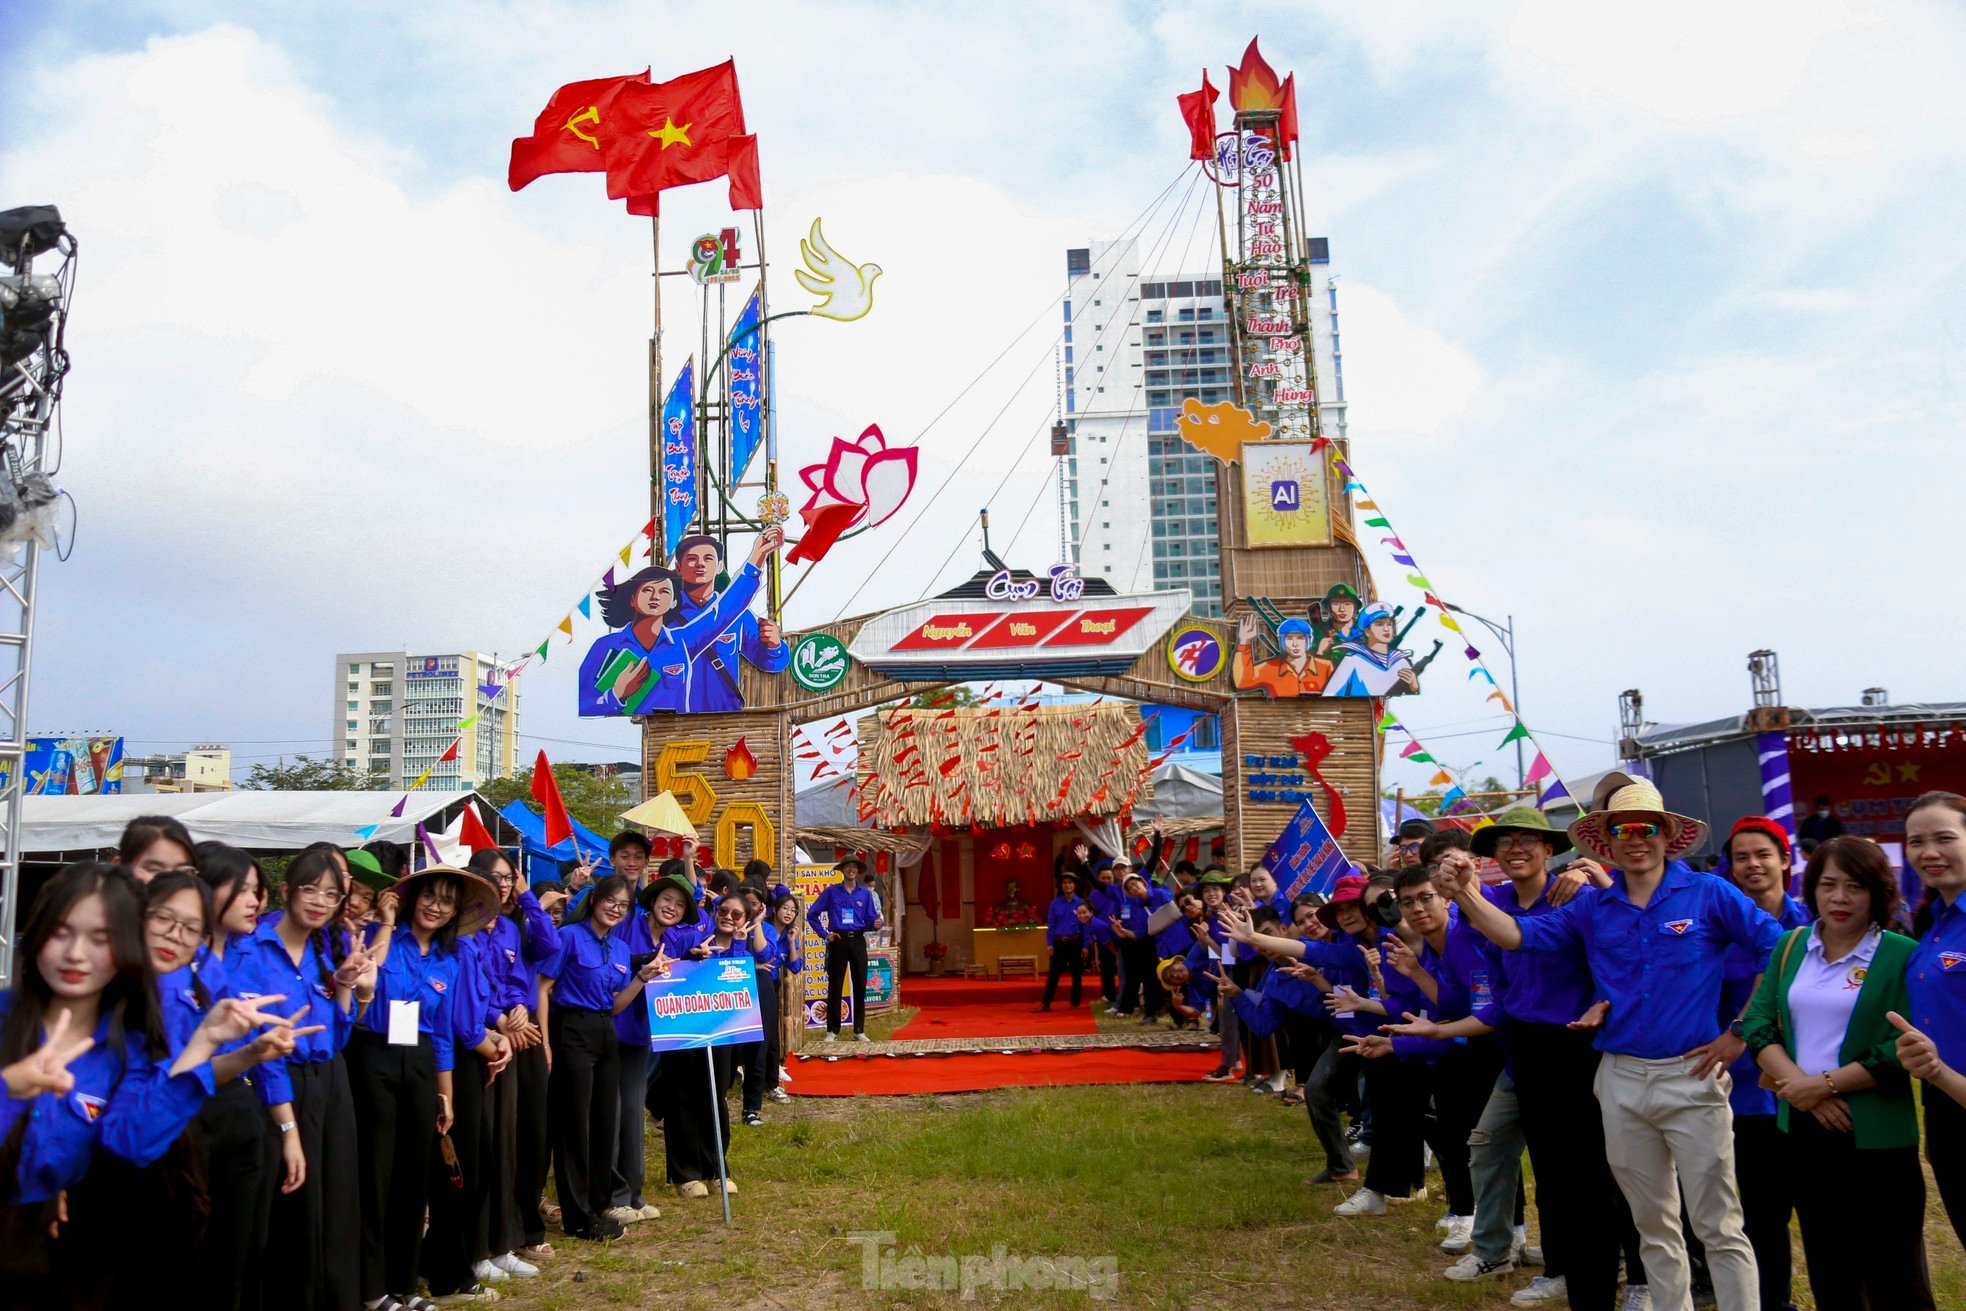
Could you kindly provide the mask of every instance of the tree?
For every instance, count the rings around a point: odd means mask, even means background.
[[[617,776],[599,774],[572,764],[556,764],[551,767],[562,798],[570,815],[579,822],[607,838],[621,827],[619,816],[636,802],[627,785]],[[485,781],[475,789],[496,809],[502,809],[515,799],[523,799],[535,813],[540,809],[532,799],[533,769],[529,767],[517,775]]]
[[[980,703],[973,688],[965,683],[937,690],[925,691],[916,695],[908,704],[917,708],[930,708],[971,707]]]
[[[254,764],[243,787],[250,790],[304,791],[381,790],[389,787],[385,775],[357,768],[341,760],[315,760],[306,755],[298,755],[290,765],[284,758],[276,765]]]

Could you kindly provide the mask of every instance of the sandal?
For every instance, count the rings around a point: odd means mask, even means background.
[[[550,1258],[556,1254],[550,1242],[542,1242],[536,1245],[522,1246],[516,1249],[516,1255],[530,1262],[542,1258]]]
[[[1280,1099],[1282,1104],[1286,1106],[1298,1106],[1305,1103],[1305,1094],[1302,1089],[1291,1089],[1282,1093]]]
[[[541,1209],[542,1218],[549,1224],[558,1224],[562,1218],[562,1208],[558,1205],[542,1200]]]

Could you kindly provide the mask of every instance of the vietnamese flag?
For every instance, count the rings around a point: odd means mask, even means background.
[[[648,84],[649,71],[640,74],[596,79],[567,84],[555,91],[537,118],[532,136],[513,139],[508,174],[508,186],[515,192],[545,174],[604,170],[602,146],[615,124],[612,101],[623,86]]]
[[[532,796],[543,806],[545,822],[547,846],[552,847],[573,836],[572,822],[562,800],[547,754],[542,749],[536,759],[531,782]]]
[[[609,122],[611,130],[601,148],[609,198],[646,197],[667,188],[724,177],[729,171],[734,140],[746,134],[734,63],[730,61],[666,81],[626,85],[617,91],[610,104]]]
[[[1291,160],[1293,146],[1299,138],[1297,108],[1293,72],[1284,79],[1281,92],[1281,104],[1278,130],[1281,158],[1285,161]]]
[[[1204,69],[1201,90],[1180,95],[1177,99],[1181,114],[1191,133],[1191,160],[1208,160],[1213,158],[1215,151],[1214,142],[1216,134],[1214,105],[1220,94],[1211,84]]]
[[[763,204],[756,135],[730,138],[726,149],[729,185],[728,204],[732,210],[758,210]],[[659,192],[642,195],[631,195],[625,198],[626,211],[633,216],[654,216],[659,214]]]

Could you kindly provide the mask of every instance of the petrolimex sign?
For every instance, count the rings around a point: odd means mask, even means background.
[[[1014,580],[1007,572],[992,579],[983,599],[936,599],[893,610],[865,622],[848,648],[854,661],[897,679],[923,681],[985,677],[1058,677],[1120,674],[1189,612],[1193,599],[1187,590],[1084,598],[1075,579],[1053,579],[1049,589],[1036,580]]]

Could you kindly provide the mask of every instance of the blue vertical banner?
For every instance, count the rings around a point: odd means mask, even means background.
[[[763,436],[762,377],[761,287],[754,289],[737,318],[729,338],[730,418],[731,478],[733,486],[742,480]]]
[[[1329,896],[1339,877],[1351,871],[1351,864],[1315,810],[1312,801],[1306,799],[1266,853],[1264,863],[1271,872],[1280,892],[1293,899],[1307,891]]]
[[[695,517],[697,509],[697,450],[694,409],[693,357],[682,366],[664,402],[661,417],[662,456],[661,465],[664,537],[661,563],[666,566],[674,556],[677,547]]]
[[[1764,814],[1778,823],[1788,832],[1793,844],[1796,832],[1795,815],[1786,732],[1761,732],[1756,739]]]

